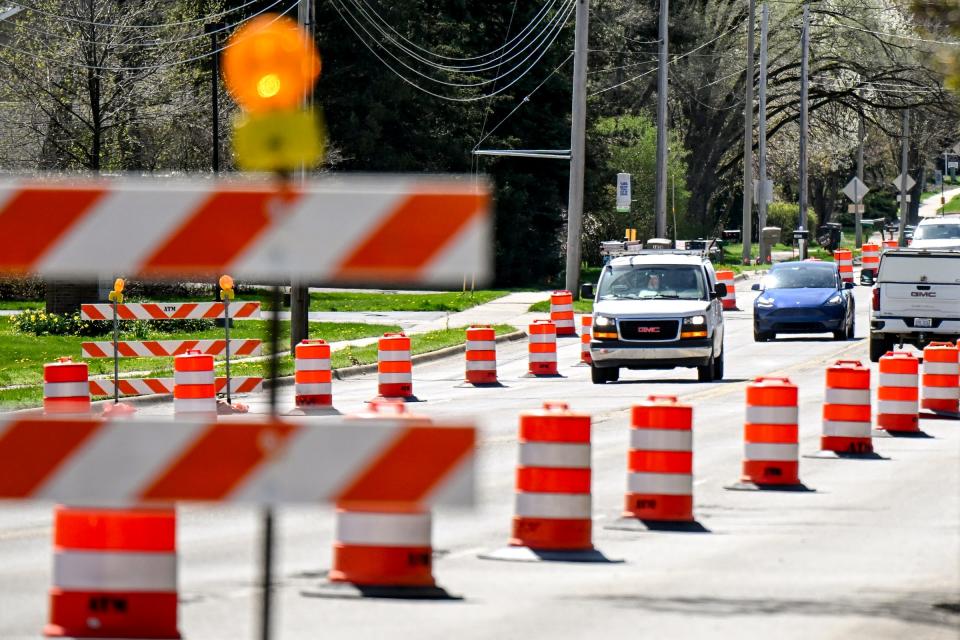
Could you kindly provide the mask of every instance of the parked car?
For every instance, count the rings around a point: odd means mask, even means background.
[[[841,279],[837,264],[832,262],[806,261],[798,262],[794,261],[775,264],[761,282],[751,288],[761,292],[754,302],[754,339],[758,342],[764,342],[775,338],[777,334],[786,333],[790,334],[831,332],[836,340],[852,338],[855,330],[855,304],[851,290],[854,286],[853,282],[844,283]]]
[[[918,249],[960,249],[960,215],[947,215],[922,219],[915,230],[910,247]]]
[[[913,247],[891,250],[883,253],[872,297],[870,340],[870,359],[875,362],[885,353],[898,344],[909,344],[921,348],[933,341],[952,341],[960,339],[960,251],[939,249],[919,249]],[[868,285],[873,278],[861,275],[861,282]]]

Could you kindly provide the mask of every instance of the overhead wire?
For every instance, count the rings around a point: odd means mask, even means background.
[[[427,80],[443,85],[459,87],[472,87],[490,84],[509,75],[524,64],[554,32],[562,28],[573,8],[574,0],[561,0],[565,3],[550,19],[545,27],[517,53],[501,61],[496,60],[476,67],[464,67],[457,69],[444,65],[439,65],[415,56],[411,56],[431,67],[444,72],[474,75],[500,66],[504,63],[513,60],[532,46],[532,51],[522,60],[503,75],[499,75],[495,78],[473,83],[459,83],[439,80],[415,68],[396,55],[365,28],[361,22],[346,5],[352,0],[339,0],[351,18],[357,21],[358,26],[376,45],[397,62],[409,70]],[[403,51],[409,55],[408,50]]]
[[[120,47],[162,47],[189,42],[219,33],[232,30],[253,18],[266,12],[282,3],[285,0],[274,0],[271,4],[249,17],[241,19],[234,23],[221,26],[206,32],[186,37],[169,40],[127,42],[127,43],[115,42],[111,46]],[[83,38],[78,38],[56,33],[19,23],[16,28],[32,33],[36,33],[66,42],[72,42],[84,44],[103,45],[106,41],[96,41]],[[136,29],[137,25],[130,24],[122,28]],[[116,29],[121,30],[121,26],[117,25]]]
[[[108,28],[125,28],[158,29],[210,22],[255,4],[262,0],[249,0],[243,4],[221,12],[190,20],[157,24],[137,25],[132,25],[116,23],[106,23],[87,20],[81,18],[59,14],[20,2],[8,2],[12,5],[27,11],[44,15],[59,20]]]
[[[574,6],[572,0],[568,5],[568,9],[552,35],[550,42],[546,44],[532,62],[518,75],[509,82],[498,89],[481,95],[466,97],[452,97],[432,91],[418,84],[396,69],[379,55],[374,47],[358,33],[352,22],[342,13],[340,3],[344,0],[331,0],[332,5],[340,17],[357,38],[384,66],[405,83],[422,92],[437,98],[453,102],[473,102],[497,95],[507,90],[525,76],[543,57],[548,52],[568,21]]]
[[[522,41],[527,35],[541,23],[551,8],[558,0],[550,0],[544,3],[541,8],[527,24],[511,39],[507,41],[500,48],[474,56],[461,57],[447,56],[431,51],[410,40],[401,34],[386,20],[364,0],[351,0],[356,4],[362,2],[387,29],[409,45],[426,54],[442,60],[446,60],[454,62],[470,62],[487,58],[506,49],[511,50],[515,47],[517,42]]]
[[[121,66],[91,65],[54,59],[28,51],[0,42],[0,48],[9,50],[55,66],[84,69],[93,69],[103,71],[115,71],[119,72],[130,71],[151,71],[169,68],[198,61],[221,53],[235,44],[228,41],[223,46],[198,55],[171,61],[141,66]],[[293,4],[278,13],[271,23],[276,21],[297,7],[297,0],[290,0]]]
[[[697,51],[709,45],[732,32],[741,26],[745,19],[736,24],[726,31],[690,50],[682,54],[677,55],[670,60],[667,64],[671,64],[691,55]],[[640,78],[651,74],[658,69],[652,69],[616,84],[589,94],[590,98],[632,82]]]

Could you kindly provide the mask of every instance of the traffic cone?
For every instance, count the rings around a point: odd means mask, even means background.
[[[412,378],[412,364],[410,346],[410,338],[402,333],[387,333],[378,340],[378,393],[380,398],[397,398],[409,401],[416,401],[413,391]]]
[[[592,362],[592,356],[590,350],[590,343],[592,339],[592,315],[584,313],[581,317],[581,365],[590,365]]]
[[[355,504],[339,504],[336,513],[336,526],[332,566],[327,575],[328,583],[313,590],[303,591],[306,596],[337,596],[430,599],[447,599],[452,596],[436,584],[432,571],[432,516],[429,510],[400,511]],[[358,429],[370,423],[393,423],[398,427],[431,424],[431,420],[425,416],[407,412],[403,401],[399,399],[377,399],[371,402],[369,411],[348,415],[347,419],[356,420]]]
[[[336,413],[332,401],[332,378],[330,356],[330,345],[322,339],[306,339],[297,344],[295,350],[295,407],[299,413]]]
[[[929,417],[960,418],[960,348],[949,342],[932,342],[925,347],[923,353],[922,386],[922,396],[921,407],[932,413]]]
[[[43,370],[43,410],[45,415],[89,415],[91,411],[88,365],[83,362],[73,362],[71,358],[65,357],[54,362],[45,364]]]
[[[490,325],[474,325],[466,328],[465,367],[465,382],[474,385],[494,385],[498,383],[497,376],[496,343],[495,331]]]
[[[919,361],[913,354],[901,351],[890,351],[879,359],[879,374],[877,416],[878,429],[895,434],[921,434],[919,426],[919,395],[918,391]]]
[[[873,450],[872,438],[871,391],[870,369],[857,360],[838,360],[826,368],[826,384],[822,424],[821,451],[808,457],[825,458],[851,457],[880,458]]]
[[[528,347],[529,369],[528,376],[558,376],[557,356],[556,328],[552,321],[544,320],[535,320],[528,327],[529,342]]]
[[[607,528],[635,530],[643,529],[685,531],[708,531],[695,521],[693,510],[692,406],[678,402],[675,396],[650,395],[648,399],[633,406],[631,412],[630,448],[628,458],[627,490],[622,518]]]
[[[196,350],[188,350],[187,352],[174,357],[174,413],[175,417],[204,418],[217,417],[217,408],[214,367],[214,357]]]
[[[576,331],[573,306],[573,296],[572,292],[565,290],[551,292],[550,319],[556,327],[556,336],[577,336]]]
[[[53,585],[50,591],[50,617],[43,634],[49,637],[96,638],[176,639],[181,637],[177,627],[178,596],[177,591],[176,519],[174,509],[106,509],[60,507],[54,512],[54,552]]]
[[[722,306],[723,310],[738,310],[736,297],[735,284],[735,275],[733,271],[725,270],[716,271],[717,282],[727,285],[727,293],[722,299]]]
[[[515,515],[508,547],[480,556],[485,559],[522,561],[555,560],[586,562],[609,561],[592,545],[591,444],[591,419],[589,415],[570,411],[566,402],[545,402],[542,410],[521,413],[519,423],[519,461],[516,474],[516,488]]]
[[[746,386],[745,452],[741,482],[725,487],[731,490],[757,490],[812,491],[799,481],[798,406],[798,389],[789,379],[778,377],[757,377]]]

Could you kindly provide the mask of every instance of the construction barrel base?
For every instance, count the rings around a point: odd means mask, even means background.
[[[742,481],[733,484],[724,486],[724,489],[734,491],[769,491],[792,492],[815,492],[816,490],[808,487],[802,483],[786,484],[761,484],[748,481]]]
[[[597,549],[571,550],[534,549],[523,546],[509,546],[490,552],[477,555],[479,559],[519,562],[564,562],[587,563],[620,563],[624,560],[610,559]]]

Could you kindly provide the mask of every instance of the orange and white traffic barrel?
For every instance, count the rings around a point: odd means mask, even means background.
[[[411,339],[402,333],[386,333],[378,342],[378,395],[387,398],[408,398],[413,397],[411,347]]]
[[[180,639],[177,616],[178,609],[176,535],[176,517],[174,509],[112,509],[69,507],[56,507],[54,514],[54,555],[49,622],[43,630],[47,637]]]
[[[826,386],[823,410],[822,425],[821,450],[849,454],[863,454],[872,452],[871,380],[870,369],[857,360],[838,360],[826,368]]]
[[[772,486],[799,485],[798,400],[798,389],[789,379],[776,377],[758,377],[747,385],[746,396],[745,444],[742,481],[759,487]]]
[[[552,321],[546,320],[534,320],[528,327],[529,342],[528,346],[529,372],[533,375],[554,375],[558,374],[557,355],[557,341],[556,328]]]
[[[44,413],[50,415],[61,414],[87,415],[91,410],[91,404],[89,388],[89,375],[87,362],[73,362],[71,358],[67,357],[44,365],[43,374],[44,383],[43,390],[43,403]]]
[[[873,243],[867,243],[862,245],[861,250],[861,271],[872,271],[875,277],[879,269],[880,253],[880,246]]]
[[[196,350],[188,350],[187,352],[174,358],[174,414],[180,416],[217,416],[217,407],[214,368],[214,356],[203,354]]]
[[[496,344],[495,329],[488,325],[474,325],[466,328],[465,373],[465,382],[472,384],[497,384],[496,357]]]
[[[590,350],[590,343],[592,339],[592,315],[584,313],[581,317],[581,362],[587,364],[592,364],[592,356]]]
[[[852,251],[844,249],[838,249],[833,252],[834,261],[837,263],[841,279],[844,283],[849,282],[854,282],[853,269],[853,255]]]
[[[576,336],[576,331],[573,306],[573,296],[572,292],[565,290],[552,292],[550,303],[550,319],[554,324],[556,328],[556,334],[559,336]]]
[[[542,410],[521,413],[519,420],[519,461],[516,473],[516,499],[510,546],[540,550],[584,551],[592,549],[591,452],[591,420],[590,415],[571,411],[566,403],[545,402]]]
[[[882,251],[885,252],[889,250],[898,248],[899,244],[898,240],[882,240]]]
[[[922,385],[922,395],[921,408],[937,412],[960,413],[960,347],[949,342],[933,342],[926,346],[923,352]]]
[[[650,395],[648,399],[633,406],[631,412],[630,448],[628,455],[628,477],[623,517],[654,521],[693,522],[692,406],[678,402],[677,397]]]
[[[332,407],[332,383],[330,353],[330,345],[322,339],[306,339],[295,346],[295,406],[300,409],[308,409],[317,407],[326,408]]]
[[[333,559],[328,578],[331,583],[348,583],[361,586],[390,588],[435,587],[435,581],[432,571],[432,517],[429,511],[398,511],[364,505],[340,503],[337,510]],[[407,412],[402,400],[377,399],[372,402],[369,411],[347,417],[358,422],[371,421],[395,423],[398,429],[408,426],[431,424],[429,418]]]
[[[913,354],[901,351],[890,351],[879,359],[879,369],[877,416],[878,428],[896,432],[919,432],[919,395],[918,391],[919,361]]]
[[[717,282],[727,285],[727,293],[722,299],[722,306],[724,310],[737,310],[735,286],[735,275],[733,271],[726,270],[716,271]]]

